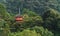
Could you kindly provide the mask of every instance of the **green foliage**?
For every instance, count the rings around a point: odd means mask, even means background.
[[[10,25],[12,26],[18,30],[21,30],[22,27],[22,30],[26,28],[30,28],[36,26],[41,26],[43,22],[43,21],[42,17],[36,14],[37,13],[32,13],[33,12],[29,13],[31,11],[26,12],[25,10],[26,13],[23,14],[23,23],[19,23],[15,22],[12,24]],[[27,15],[27,13],[28,13],[28,14]],[[30,15],[31,14],[31,17]]]
[[[44,24],[43,25],[44,27],[50,29],[48,30],[52,30],[56,35],[56,32],[59,32],[60,28],[60,13],[57,11],[53,9],[50,9],[48,10],[44,13],[43,18]]]
[[[8,1],[4,0],[0,0],[0,2],[3,1],[3,2],[6,6],[8,11],[11,13],[12,13],[12,12],[16,14],[18,11],[19,6],[20,7],[22,11],[22,8],[26,8],[36,12],[37,13],[42,14],[47,10],[45,9],[49,9],[49,7],[57,10],[60,11],[60,7],[59,3],[60,5],[60,0],[30,0],[30,3],[29,0],[23,0],[25,1],[21,0],[6,0]],[[48,4],[47,5],[47,3],[48,3]],[[23,5],[22,6],[22,4],[23,4]]]
[[[58,33],[60,29],[60,13],[59,15],[58,11],[54,10],[55,9],[50,9],[45,12],[42,17],[34,12],[27,9],[23,9],[22,13],[23,12],[22,14],[23,18],[23,22],[17,22],[15,21],[15,17],[14,13],[12,17],[12,15],[9,15],[11,14],[7,12],[5,7],[3,6],[5,5],[0,4],[0,17],[1,15],[0,20],[0,27],[4,27],[4,33],[5,31],[8,35],[9,33],[9,36],[38,36],[36,35],[41,36],[55,36],[53,34],[54,32],[56,35],[57,36],[59,36],[59,33]],[[7,32],[11,31],[10,32],[10,33]],[[2,34],[5,35],[5,34],[6,33]],[[36,25],[37,27],[35,27]],[[12,0],[12,2],[13,2],[13,1]],[[7,21],[6,22],[6,20],[7,20]],[[39,26],[40,27],[38,27],[38,26]],[[41,28],[41,26],[42,26],[42,27]],[[11,28],[13,29],[10,29]],[[50,31],[49,32],[49,30],[50,30]],[[20,32],[17,32],[18,31]],[[15,33],[14,34],[14,32],[15,32]],[[52,33],[52,32],[53,32],[53,33]]]
[[[33,17],[39,15],[34,12],[28,9],[23,9],[22,13],[23,12],[22,14],[24,14],[22,15],[27,14],[29,16]]]
[[[21,32],[17,31],[19,32],[12,33],[9,33],[9,36],[54,36],[54,35],[51,31],[47,31],[49,30],[42,28],[44,27],[33,27],[32,30],[28,30],[31,28],[26,29]]]
[[[47,9],[47,13],[46,11],[43,16],[44,21],[44,25],[45,24],[47,28],[53,29],[57,27],[60,20],[59,16],[60,18],[60,16],[58,12],[52,9],[48,10]]]
[[[0,17],[1,15],[4,20],[5,18],[5,20],[10,18],[11,17],[9,13],[7,12],[5,7],[3,6],[5,5],[0,4]]]
[[[11,33],[10,32],[9,36],[38,36],[36,35],[41,36],[41,34],[34,32],[36,31],[25,30],[21,32]]]
[[[36,26],[32,28],[34,29],[32,30],[34,30],[38,33],[39,33],[43,36],[54,36],[54,34],[50,31],[47,30],[49,29],[44,29],[44,28],[40,26],[41,27]]]
[[[0,28],[4,26],[5,22],[3,19],[0,19]]]

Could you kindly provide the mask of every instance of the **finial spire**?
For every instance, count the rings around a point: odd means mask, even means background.
[[[19,10],[19,15],[21,15],[20,11],[20,7]]]

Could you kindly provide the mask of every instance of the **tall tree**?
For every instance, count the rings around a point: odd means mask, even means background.
[[[46,11],[43,15],[44,25],[43,23],[44,27],[45,27],[49,29],[50,30],[54,29],[52,30],[54,30],[55,33],[55,31],[60,29],[58,29],[60,25],[59,23],[60,21],[60,13],[57,11],[53,9],[50,9]],[[58,27],[58,25],[59,25],[59,26]]]

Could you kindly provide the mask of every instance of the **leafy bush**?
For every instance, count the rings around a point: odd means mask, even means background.
[[[9,36],[38,36],[36,35],[41,36],[41,34],[37,33],[34,31],[29,30],[25,30],[21,32],[11,33],[9,33]]]
[[[37,31],[36,32],[41,34],[41,36],[54,36],[54,34],[50,31],[48,29],[44,29],[41,25],[40,27],[36,26],[32,28],[34,29],[33,30]]]
[[[33,26],[32,31],[30,28],[26,29],[21,32],[9,33],[9,36],[54,36],[54,35],[51,31],[47,31],[49,30],[42,28],[44,27],[36,27],[38,26],[34,27]]]

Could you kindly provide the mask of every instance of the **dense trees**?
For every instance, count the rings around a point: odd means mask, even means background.
[[[59,22],[60,24],[60,13],[57,11],[53,9],[49,9],[51,10],[47,10],[43,15],[43,19],[44,21],[43,25],[44,27],[50,29],[48,30],[52,30],[54,33],[58,33],[55,31],[59,31],[60,29],[59,27],[60,25]],[[59,25],[59,26],[58,26],[58,25]]]
[[[5,6],[1,4],[0,5],[0,14],[1,18],[6,19],[10,18],[11,16],[10,15],[6,10]]]
[[[18,36],[16,35],[21,36],[54,36],[52,32],[48,31],[49,30],[42,28],[44,27],[36,27],[38,26],[32,28],[34,29],[30,30],[29,29],[31,28],[25,29],[21,32],[17,32],[14,34],[15,33],[10,33],[9,36]]]
[[[8,13],[5,8],[1,3],[0,6],[0,17],[1,15],[0,22],[0,28],[2,27],[3,28],[5,29],[1,32],[3,33],[0,32],[1,34],[4,33],[4,34],[3,35],[13,36],[60,36],[59,34],[60,34],[59,32],[60,28],[60,13],[57,11],[53,9],[50,9],[44,12],[44,14],[42,16],[32,11],[27,9],[23,9],[22,12],[22,14],[21,14],[23,17],[23,22],[19,22],[15,21],[15,16],[17,16],[13,14],[13,16]],[[5,33],[3,32],[7,32]],[[3,22],[3,23],[2,24],[2,22]],[[2,25],[3,26],[1,26],[1,25]],[[1,31],[2,30],[0,30],[0,31]],[[35,35],[33,35],[33,34],[34,34]],[[54,35],[55,34],[57,35]]]
[[[50,28],[48,27],[49,25],[51,29],[55,28],[56,30],[58,26],[59,29],[58,24],[59,26],[60,17],[60,13],[52,9],[49,10],[46,10],[48,11],[44,13],[43,17],[44,23],[47,28]]]
[[[6,5],[7,10],[11,13],[12,13],[12,12],[16,14],[18,11],[18,9],[19,5],[21,9],[24,8],[26,8],[36,12],[37,13],[42,14],[47,10],[45,9],[49,9],[49,7],[57,10],[60,11],[60,7],[59,3],[60,5],[60,0],[23,0],[25,1],[21,0],[1,0],[0,2],[3,1],[5,2],[1,2]],[[23,2],[22,3],[22,1],[23,1]],[[21,5],[22,4],[24,5]]]

